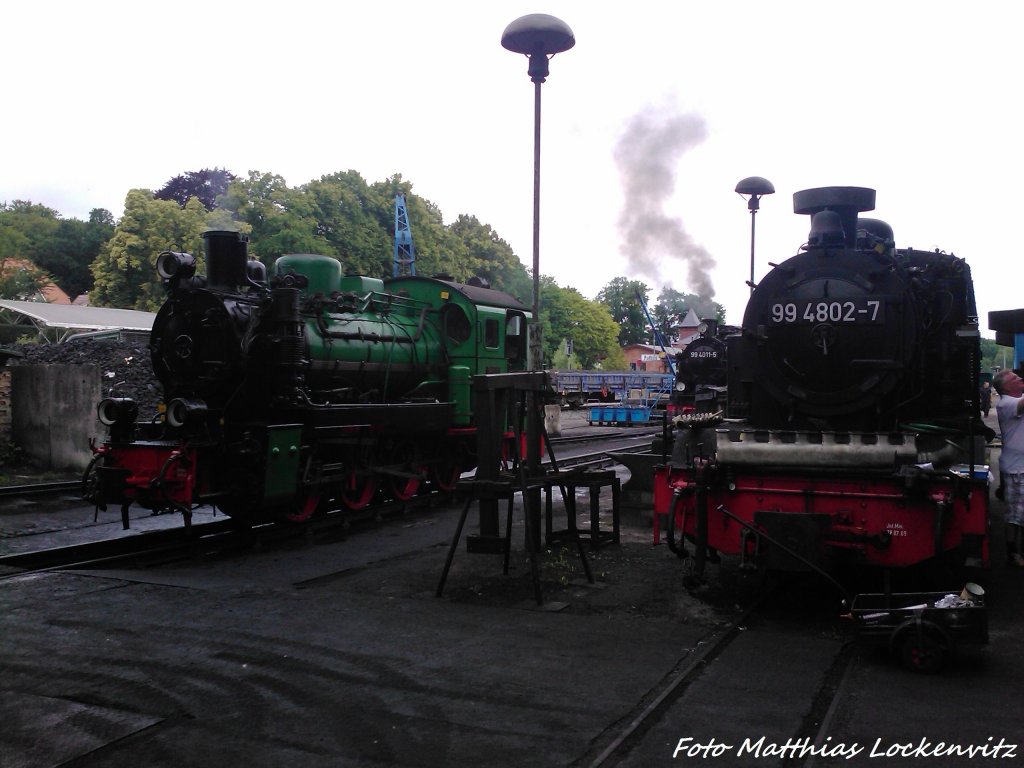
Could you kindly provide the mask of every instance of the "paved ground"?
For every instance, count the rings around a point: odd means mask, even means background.
[[[564,765],[586,751],[589,741],[628,710],[704,633],[735,611],[731,605],[719,610],[681,590],[677,564],[665,548],[651,548],[646,530],[628,532],[624,544],[592,554],[598,586],[577,585],[581,573],[575,553],[558,550],[544,556],[543,579],[546,602],[563,610],[536,610],[524,557],[516,556],[511,578],[502,576],[500,558],[458,552],[444,598],[433,596],[456,516],[439,511],[394,522],[342,542],[179,563],[156,570],[48,574],[5,582],[0,589],[5,628],[1,646],[5,660],[0,709],[5,722],[6,765],[56,765],[79,757],[81,765]]]
[[[664,546],[652,547],[649,528],[626,524],[622,544],[591,553],[598,585],[584,585],[576,553],[556,547],[545,553],[541,570],[547,610],[536,609],[527,561],[518,546],[510,578],[502,575],[500,558],[458,551],[443,598],[433,595],[456,520],[453,511],[435,510],[394,521],[330,544],[297,543],[230,556],[200,557],[152,569],[43,574],[0,581],[0,746],[4,766],[567,766],[579,763],[688,657],[746,606],[759,586],[726,564],[714,572],[713,586],[693,594],[682,587],[681,565]],[[990,587],[992,644],[939,677],[913,676],[882,655],[861,654],[826,728],[832,743],[913,742],[938,733],[963,743],[1021,742],[1018,692],[1024,679],[1024,571],[1005,566],[997,516]],[[749,632],[640,739],[622,765],[735,764],[735,752],[706,759],[673,755],[680,738],[784,740],[795,731],[785,703],[801,700],[820,685],[834,652],[848,640],[839,625],[818,635]],[[866,760],[816,759],[804,765],[902,765],[897,758]],[[929,758],[912,761],[930,768],[978,763]],[[747,764],[782,765],[781,758],[765,758]]]

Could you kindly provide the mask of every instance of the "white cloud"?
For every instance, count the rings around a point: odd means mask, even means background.
[[[400,172],[450,220],[467,211],[495,227],[528,266],[532,261],[533,86],[526,75],[526,59],[500,48],[500,33],[514,18],[540,10],[561,17],[576,32],[576,47],[552,59],[549,81],[542,87],[541,270],[591,296],[627,269],[617,226],[624,195],[612,151],[632,117],[652,105],[698,116],[707,126],[707,139],[673,159],[676,184],[664,207],[717,262],[712,281],[731,322],[739,323],[748,292],[749,214],[733,188],[746,175],[766,176],[778,193],[764,200],[757,221],[758,271],[796,252],[810,223],[792,213],[791,193],[814,186],[859,185],[877,189],[877,215],[893,225],[899,247],[940,248],[967,258],[974,274],[983,330],[988,311],[1022,306],[1020,289],[1005,271],[1019,259],[1014,229],[1022,165],[1016,49],[1021,11],[1013,0],[965,6],[945,0],[835,4],[808,2],[671,3],[637,0],[625,6],[569,0],[551,0],[544,9],[518,2],[353,3],[183,2],[160,4],[44,0],[7,9],[0,63],[5,74],[5,118],[0,128],[0,200],[30,199],[82,219],[96,206],[120,215],[129,188],[157,188],[178,173],[213,166],[278,173],[294,186],[351,167],[372,182]],[[664,258],[662,283],[690,291],[685,271]]]

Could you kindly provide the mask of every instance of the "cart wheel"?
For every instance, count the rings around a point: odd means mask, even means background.
[[[937,672],[942,666],[945,660],[946,652],[940,640],[932,633],[921,633],[912,631],[905,635],[900,645],[900,654],[904,665],[913,671],[926,674]]]

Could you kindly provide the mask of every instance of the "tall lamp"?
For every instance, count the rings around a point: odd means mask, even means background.
[[[539,259],[540,173],[541,121],[541,85],[549,74],[549,57],[574,47],[575,41],[574,34],[567,24],[555,17],[545,14],[530,14],[519,18],[508,25],[502,34],[501,43],[504,48],[513,52],[526,55],[529,59],[528,74],[535,85],[534,106],[534,180],[533,233],[533,332],[530,337],[531,368],[538,371],[543,368],[541,351],[539,282],[540,270]]]
[[[533,371],[543,371],[542,342],[540,326],[540,251],[539,247],[541,114],[541,86],[549,74],[549,59],[556,54],[571,49],[575,44],[575,37],[569,26],[557,18],[546,14],[530,14],[519,18],[508,25],[502,34],[501,43],[506,50],[526,55],[529,61],[528,74],[534,84],[534,192],[533,215],[533,293],[531,333],[529,339],[530,366]],[[540,475],[540,446],[541,426],[538,413],[540,393],[530,392],[527,415],[526,434],[527,439],[526,466],[531,476]],[[540,550],[540,486],[524,495],[524,505],[532,523],[532,546],[536,552]]]
[[[775,189],[772,183],[766,179],[754,176],[743,179],[736,186],[735,191],[742,196],[749,196],[748,203],[748,208],[751,214],[750,274],[749,284],[751,293],[755,286],[755,217],[759,207],[759,201],[762,196],[775,193]]]

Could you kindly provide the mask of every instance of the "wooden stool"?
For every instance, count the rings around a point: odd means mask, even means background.
[[[594,549],[609,543],[619,544],[620,540],[620,511],[619,507],[620,481],[614,470],[596,470],[577,473],[569,473],[559,482],[552,483],[564,486],[567,517],[572,527],[561,531],[552,531],[551,489],[547,488],[546,507],[546,539],[548,543],[566,538],[587,537]],[[590,492],[590,527],[576,527],[576,488],[588,488]],[[610,487],[612,491],[612,530],[601,530],[600,521],[600,494],[603,487]]]
[[[532,541],[530,515],[526,502],[526,494],[530,489],[543,488],[547,495],[547,526],[551,526],[551,479],[544,477],[517,483],[508,479],[494,481],[472,480],[459,482],[459,490],[469,494],[461,514],[436,591],[436,596],[441,597],[466,520],[470,507],[483,499],[508,501],[504,537],[473,537],[466,542],[468,552],[502,554],[504,558],[503,574],[508,575],[510,555],[512,520],[516,493],[522,494],[526,535],[526,548],[529,558],[535,597],[538,606],[543,604],[537,558]],[[595,582],[581,540],[575,526],[575,506],[570,504],[566,495],[567,529],[561,533],[576,544],[584,572],[589,583]]]

